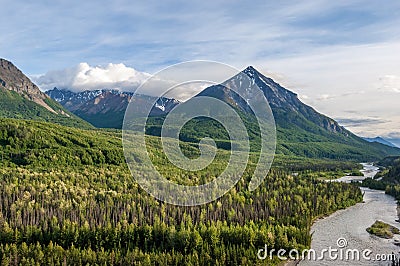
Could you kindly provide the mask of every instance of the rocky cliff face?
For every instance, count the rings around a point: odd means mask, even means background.
[[[52,99],[43,92],[20,70],[12,63],[4,59],[0,59],[0,117],[8,118],[34,120],[44,121],[61,124],[62,125],[83,128],[93,128],[90,124],[74,115],[61,105]]]
[[[64,89],[55,88],[46,92],[51,98],[58,102],[71,112],[82,118],[97,127],[117,128],[121,128],[126,108],[131,100],[132,102],[134,112],[142,112],[144,104],[148,104],[157,101],[151,113],[152,116],[158,116],[167,114],[171,110],[180,102],[176,100],[168,98],[156,98],[144,95],[136,95],[132,100],[133,92],[124,92],[116,90],[112,90],[106,89],[90,91],[74,92]]]
[[[88,90],[80,92],[74,92],[64,89],[55,88],[46,92],[46,94],[72,112],[86,113],[91,114],[98,114],[112,112],[125,112],[126,109],[134,94],[133,92],[125,92],[117,90],[112,90],[106,89],[90,91]],[[162,115],[167,113],[175,107],[180,102],[176,100],[168,98],[160,97],[157,101],[152,115]],[[145,95],[136,95],[134,100],[138,110],[139,110],[143,107],[141,101],[151,102],[156,100],[156,98]]]
[[[342,127],[334,120],[319,113],[309,106],[301,102],[296,94],[286,89],[271,79],[263,75],[251,66],[249,66],[241,72],[248,76],[251,83],[246,86],[240,75],[235,76],[223,83],[228,87],[235,87],[244,90],[244,96],[245,94],[247,99],[252,97],[252,92],[255,83],[259,89],[261,89],[267,100],[274,114],[277,124],[281,124],[290,123],[301,127],[302,128],[308,128],[303,122],[310,122],[331,132],[342,134],[346,136],[351,133]],[[248,112],[248,106],[245,100],[243,99],[234,92],[221,85],[215,85],[205,89],[198,95],[207,96],[211,96],[222,100],[244,111]]]
[[[0,59],[0,84],[3,88],[17,92],[19,94],[25,98],[34,102],[42,106],[51,112],[57,114],[57,111],[50,107],[44,100],[49,99],[49,98],[45,93],[41,92],[39,88],[25,75],[16,67],[10,62],[4,59]]]

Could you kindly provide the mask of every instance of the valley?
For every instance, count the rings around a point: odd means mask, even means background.
[[[280,261],[259,261],[256,254],[259,247],[266,243],[277,248],[282,247],[303,249],[311,244],[310,226],[313,219],[352,205],[363,200],[358,188],[350,184],[328,183],[292,175],[285,167],[293,160],[291,171],[316,170],[320,171],[341,168],[346,171],[358,165],[333,161],[298,158],[303,164],[297,164],[295,158],[277,156],[273,168],[260,188],[251,193],[245,191],[246,179],[241,180],[227,195],[207,205],[192,207],[177,207],[155,200],[138,186],[125,165],[120,142],[120,133],[111,131],[74,129],[42,122],[0,119],[2,154],[0,207],[1,211],[0,250],[3,262],[12,263],[16,261],[23,263],[49,265],[56,263],[65,263],[74,265],[103,263],[114,264],[139,262],[152,265],[158,262],[164,265],[179,263],[191,263],[195,265],[203,265],[217,262],[226,265],[249,264],[271,265]],[[196,183],[217,173],[223,168],[224,162],[217,160],[207,172],[203,171],[192,173],[191,180]],[[157,161],[175,182],[183,182],[184,175],[161,161]],[[159,149],[155,136],[148,149],[155,152]],[[191,150],[191,146],[184,146],[184,150]]]
[[[275,118],[277,146],[271,170],[256,190],[249,192],[248,187],[260,155],[260,129],[244,100],[219,85],[208,87],[195,96],[206,96],[218,99],[230,105],[244,122],[250,141],[249,159],[242,177],[225,195],[212,202],[198,206],[175,206],[156,199],[147,193],[137,182],[138,177],[147,178],[150,172],[142,163],[148,153],[155,168],[173,183],[188,185],[201,185],[213,180],[223,172],[229,162],[231,142],[225,129],[218,123],[205,117],[196,118],[186,123],[179,135],[179,148],[189,158],[200,157],[199,142],[204,137],[214,138],[217,147],[215,159],[206,168],[194,171],[181,169],[170,162],[164,153],[160,133],[164,121],[170,110],[182,103],[173,99],[140,95],[132,102],[134,111],[141,112],[141,105],[157,100],[145,129],[145,149],[141,148],[134,132],[128,151],[133,156],[128,168],[124,152],[121,127],[125,105],[132,100],[132,94],[117,91],[103,90],[74,93],[59,89],[47,92],[53,99],[43,93],[33,84],[28,92],[22,90],[19,83],[8,88],[10,75],[22,75],[20,71],[8,61],[6,71],[1,68],[0,79],[4,81],[0,93],[0,151],[2,159],[0,165],[0,261],[5,265],[204,265],[277,265],[282,262],[275,256],[260,261],[256,252],[266,245],[275,249],[293,249],[302,250],[313,246],[313,221],[339,211],[360,206],[365,191],[353,184],[344,182],[326,182],[343,173],[356,173],[361,169],[359,161],[377,161],[389,156],[400,156],[400,149],[375,142],[370,143],[355,135],[333,120],[301,102],[294,93],[284,88],[252,67],[248,67],[241,72],[260,88],[270,105]],[[35,101],[32,91],[41,98],[54,112]],[[235,86],[239,82],[236,76],[226,81]],[[246,92],[251,97],[251,89]]]
[[[1,0],[0,33],[0,266],[262,266],[355,265],[400,266],[400,1],[310,1],[176,1],[50,1],[46,0],[24,1]]]
[[[319,254],[321,254],[321,250],[330,247],[340,249],[337,244],[338,239],[345,238],[347,245],[341,249],[355,249],[362,251],[367,249],[371,250],[369,260],[360,256],[360,259],[347,260],[341,260],[339,265],[391,265],[393,259],[378,260],[380,254],[387,256],[393,253],[398,261],[399,257],[398,247],[395,244],[399,241],[400,236],[395,235],[394,238],[389,240],[370,235],[366,230],[374,221],[379,220],[399,228],[398,219],[398,206],[396,200],[391,196],[386,194],[382,191],[365,188],[361,188],[363,195],[363,202],[355,205],[344,210],[341,210],[325,218],[316,221],[311,228],[313,235],[311,243],[311,247]],[[299,265],[338,265],[338,261],[329,258],[327,255],[324,260],[307,260],[301,261]],[[378,168],[368,164],[364,164],[364,178],[373,177],[378,172]],[[363,179],[358,177],[345,177],[336,181],[343,182],[350,182],[352,179],[358,181]],[[329,227],[329,231],[325,230]]]

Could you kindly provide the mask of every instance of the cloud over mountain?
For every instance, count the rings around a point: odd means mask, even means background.
[[[87,90],[106,89],[116,89],[126,91],[133,91],[143,82],[150,77],[150,74],[138,71],[121,63],[117,64],[110,63],[104,66],[91,66],[87,63],[79,63],[77,66],[60,70],[50,71],[43,75],[33,77],[33,79],[41,89],[45,91],[56,87],[62,89],[68,89],[77,92]]]

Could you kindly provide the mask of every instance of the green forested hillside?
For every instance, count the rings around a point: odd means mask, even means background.
[[[40,90],[38,86],[33,83],[27,76],[10,61],[0,58],[0,117],[27,119],[31,119],[56,123],[64,125],[85,128],[90,128],[93,126],[69,112],[62,106],[53,100]]]
[[[0,85],[0,117],[24,119],[31,119],[56,123],[63,125],[84,128],[92,128],[92,126],[87,122],[67,111],[66,109],[56,102],[50,99],[45,100],[46,104],[56,111],[61,113],[54,113],[48,110],[44,107],[38,104],[33,101],[29,100],[22,96],[18,93],[14,91],[6,89]]]
[[[328,131],[307,120],[297,113],[296,116],[297,123],[293,123],[293,118],[287,117],[291,115],[283,112],[280,114],[275,114],[277,143],[276,155],[297,156],[303,157],[340,160],[365,161],[376,161],[388,156],[400,154],[400,149],[388,146],[378,143],[370,143],[356,136],[350,132],[344,134]],[[225,129],[217,122],[208,118],[195,118],[187,123],[182,129],[180,133],[180,140],[188,142],[198,142],[200,139],[208,136],[216,140],[217,145],[221,148],[230,149],[229,135]],[[259,149],[259,127],[252,117],[239,111],[240,115],[246,125],[253,150]],[[147,129],[147,133],[156,136],[160,136],[161,128],[164,118],[162,117],[151,117]]]
[[[105,265],[273,265],[279,261],[262,260],[257,259],[257,251],[266,244],[272,248],[304,248],[310,245],[311,236],[309,231],[312,219],[351,205],[362,200],[361,190],[350,184],[328,183],[304,177],[312,171],[355,168],[355,164],[327,160],[325,161],[277,156],[275,165],[261,186],[251,194],[247,191],[246,176],[251,175],[252,165],[248,167],[244,178],[228,193],[218,200],[207,205],[192,207],[178,207],[160,202],[151,197],[136,184],[124,162],[119,131],[82,130],[43,122],[9,119],[0,119],[0,147],[2,156],[0,174],[0,260],[3,265]],[[160,169],[179,182],[197,183],[215,177],[224,166],[225,150],[219,150],[220,156],[209,171],[191,172],[191,176],[178,172],[170,165],[163,165],[162,157],[157,154],[160,149],[158,137],[148,137],[149,150],[154,153],[154,163],[162,165]],[[190,143],[183,143],[184,153],[195,155],[197,149]],[[297,171],[300,175],[292,175],[292,171]],[[139,158],[142,151],[137,151]]]
[[[89,122],[96,127],[101,128],[113,128],[118,129],[122,128],[123,121],[125,113],[124,111],[103,113],[99,114],[100,113],[92,114],[78,110],[76,112],[75,110],[75,115]]]
[[[382,165],[386,163],[386,169],[377,177],[382,177],[382,178],[381,182],[386,183],[386,185],[385,189],[386,193],[396,197],[397,200],[400,200],[400,157],[390,157],[385,160],[383,160]]]
[[[400,200],[400,156],[391,156],[383,159],[378,162],[377,165],[380,166],[381,171],[373,178],[365,179],[362,183],[362,185],[374,189],[385,190],[386,194],[392,195],[398,200]]]
[[[385,161],[389,163],[386,166],[386,168],[381,175],[383,180],[389,182],[397,184],[400,184],[400,157],[399,156],[395,156],[391,157],[385,158],[384,162]],[[385,163],[381,161],[379,165],[383,165]]]
[[[277,129],[278,140],[277,153],[281,154],[303,156],[313,158],[327,158],[341,160],[354,160],[359,162],[364,161],[376,161],[385,157],[393,155],[399,155],[400,149],[391,147],[378,143],[370,143],[356,136],[351,133],[347,136],[341,134],[325,131],[311,124],[305,128],[292,124],[289,121],[286,125],[282,123],[285,126],[278,126]]]

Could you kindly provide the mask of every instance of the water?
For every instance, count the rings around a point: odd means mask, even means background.
[[[363,176],[345,176],[335,180],[333,180],[331,181],[338,182],[344,182],[348,183],[352,181],[360,181],[366,178],[375,176],[379,169],[379,168],[371,164],[366,163],[362,163],[363,167],[363,170],[360,171],[365,175]]]
[[[343,253],[343,259],[330,260],[329,254],[325,254],[325,259],[316,261],[310,260],[301,261],[299,265],[305,266],[306,265],[391,265],[390,261],[376,261],[376,254],[382,254],[384,255],[394,253],[400,258],[400,247],[393,244],[400,239],[398,234],[392,239],[383,239],[369,234],[365,229],[372,225],[377,219],[396,227],[400,229],[400,225],[396,220],[398,219],[397,212],[397,204],[393,197],[387,195],[382,191],[361,188],[364,194],[364,202],[343,210],[338,211],[326,218],[316,221],[310,230],[313,234],[311,248],[315,250],[317,255],[321,254],[321,250],[329,248],[338,249],[337,253],[333,253],[333,255]],[[352,180],[358,180],[375,175],[378,169],[370,164],[363,164],[365,177],[344,177],[337,180],[339,182],[349,182]],[[349,249],[357,249],[361,258],[360,260],[346,260],[346,252]],[[367,249],[373,252],[368,256],[371,260],[364,259],[361,253]],[[344,247],[340,249],[337,244],[338,239],[341,239],[348,244]]]

